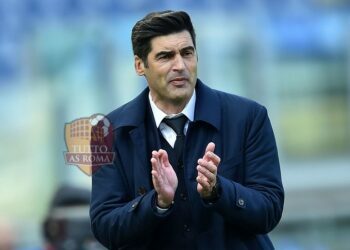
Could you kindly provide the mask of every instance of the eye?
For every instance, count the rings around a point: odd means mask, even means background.
[[[191,50],[186,50],[183,54],[183,56],[188,57],[190,57],[195,53]]]
[[[169,59],[170,57],[170,55],[169,54],[166,54],[162,55],[158,58],[161,59]]]

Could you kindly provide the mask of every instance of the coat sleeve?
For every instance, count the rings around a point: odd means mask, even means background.
[[[257,105],[254,111],[250,122],[247,123],[247,134],[245,140],[243,163],[243,174],[242,184],[221,176],[217,176],[220,184],[220,198],[214,203],[210,204],[203,202],[204,206],[217,211],[232,225],[240,230],[256,234],[265,234],[272,230],[278,223],[281,217],[284,203],[284,192],[281,179],[280,168],[276,144],[272,128],[266,110],[263,106]]]
[[[114,164],[101,167],[92,177],[92,189],[90,213],[92,231],[98,241],[102,243],[107,249],[138,248],[141,246],[146,246],[152,239],[152,233],[159,222],[163,219],[171,212],[171,208],[163,214],[157,213],[155,205],[155,192],[154,190],[132,199],[127,189],[127,185],[120,166],[120,161],[116,160]]]

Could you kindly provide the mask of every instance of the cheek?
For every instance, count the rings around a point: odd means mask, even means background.
[[[193,72],[196,72],[197,70],[197,62],[196,61],[192,61],[188,63],[188,69]]]
[[[153,77],[157,78],[161,78],[167,76],[167,75],[169,71],[169,66],[168,66],[165,64],[159,64],[155,66],[154,67],[151,71],[153,76]]]
[[[163,64],[159,66],[157,70],[158,74],[158,75],[163,76],[167,76],[170,71],[171,66],[170,68],[170,66],[166,64]]]

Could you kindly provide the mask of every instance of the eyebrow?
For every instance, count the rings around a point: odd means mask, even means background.
[[[156,52],[155,58],[158,58],[162,56],[172,56],[176,53],[173,51],[161,51],[157,53]],[[189,46],[185,47],[181,49],[180,48],[180,53],[181,53],[188,50],[195,51],[195,48],[192,46]]]
[[[179,51],[181,52],[189,50],[193,51],[191,52],[195,51],[195,48],[192,46],[188,46],[183,48]]]
[[[163,56],[172,56],[176,53],[172,51],[161,51],[157,53],[156,52],[155,58],[159,58]]]

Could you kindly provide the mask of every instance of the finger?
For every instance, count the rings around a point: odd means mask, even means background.
[[[154,187],[157,192],[160,190],[160,183],[158,173],[154,170],[151,171],[152,176],[152,180],[153,184]]]
[[[199,159],[198,162],[199,165],[205,168],[212,173],[216,174],[217,171],[217,167],[213,162],[209,161],[209,162],[203,159]]]
[[[198,176],[203,179],[203,180],[208,182],[209,180],[208,181],[207,177],[205,177],[202,173],[198,172]]]
[[[167,166],[168,162],[167,163],[168,159],[168,156],[165,150],[160,149],[158,152],[159,165],[158,167],[160,176],[162,179],[166,178],[165,175],[166,175],[164,171],[166,171],[163,169]],[[166,160],[164,159],[165,157],[166,159]]]
[[[206,179],[201,176],[197,176],[197,178],[196,179],[199,184],[203,187],[203,191],[209,191],[211,187],[209,183]]]
[[[210,185],[207,178],[206,177],[202,175],[198,175],[197,178],[197,182],[203,186],[203,189],[207,189],[210,188]]]
[[[163,174],[163,168],[162,170],[161,165],[159,157],[159,153],[157,152],[153,153],[152,151],[152,155],[153,157],[151,159],[152,169],[156,171],[157,171],[158,175],[158,178],[162,178]]]
[[[203,158],[208,161],[211,160],[205,155],[209,152],[214,152],[215,148],[215,144],[212,142],[208,143],[208,144],[205,151]]]
[[[153,170],[151,172],[152,178],[154,178],[154,180],[158,180],[158,175],[157,171]]]
[[[198,172],[202,174],[203,176],[207,178],[211,185],[215,184],[216,176],[216,175],[199,165],[197,167]]]
[[[213,152],[214,152],[215,148],[215,144],[212,142],[208,143],[208,144],[206,148],[205,153],[210,152],[208,151]]]
[[[156,190],[160,190],[161,188],[164,184],[164,180],[160,174],[159,173],[159,172],[153,170],[151,171],[152,175],[152,180],[154,185],[156,189]]]
[[[210,151],[209,151],[207,152],[206,153],[206,158],[210,160],[208,161],[212,161],[216,166],[218,166],[221,160],[219,156],[218,156],[214,153]]]
[[[159,157],[159,153],[157,151],[153,150],[152,153],[152,157],[156,158]]]
[[[203,189],[202,185],[198,183],[197,186],[197,190],[200,194],[203,190]]]
[[[204,194],[206,192],[203,186],[199,183],[197,183],[197,190],[200,194]]]
[[[170,165],[168,155],[166,151],[162,149],[160,149],[159,152],[160,157],[162,165],[162,166],[167,167]]]
[[[156,151],[152,151],[152,156],[155,160],[156,158],[157,163],[159,163],[159,153]]]
[[[156,158],[152,157],[150,161],[151,161],[152,169],[153,170],[157,171],[158,170],[157,163],[158,162]]]

